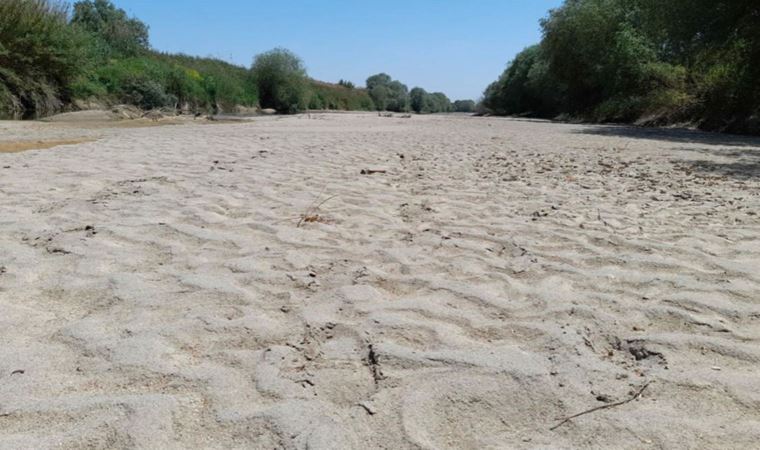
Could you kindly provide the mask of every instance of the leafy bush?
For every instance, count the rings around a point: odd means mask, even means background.
[[[67,85],[80,74],[82,69],[83,51],[85,36],[67,24],[68,11],[65,4],[50,0],[1,0],[0,5],[0,85],[4,85],[3,105],[0,109],[17,113],[33,114],[51,112],[60,107],[62,100],[68,97]]]
[[[238,105],[252,107],[258,105],[258,92],[249,70],[217,59],[209,58],[201,58],[184,55],[154,54],[153,57],[158,61],[185,69],[189,77],[196,81],[205,92],[206,103],[210,106],[225,110],[229,110]]]
[[[277,48],[256,56],[251,71],[259,93],[261,106],[265,108],[272,108],[280,112],[293,113],[307,108],[308,90],[308,80],[306,76],[306,71],[300,58],[288,50],[281,48]]]
[[[138,106],[144,109],[152,109],[167,106],[175,106],[177,102],[177,97],[166,93],[162,85],[158,82],[153,80],[141,78],[133,78],[125,81],[119,88],[119,92],[121,100],[126,103]]]
[[[370,111],[375,109],[374,104],[366,89],[359,89],[339,84],[338,85],[312,80],[310,82],[310,94],[309,109],[348,110],[361,110]]]

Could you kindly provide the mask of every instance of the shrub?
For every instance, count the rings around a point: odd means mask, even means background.
[[[251,73],[259,92],[261,107],[266,108],[271,108],[284,113],[294,113],[304,109],[308,106],[308,80],[306,76],[306,71],[300,58],[288,50],[282,48],[278,48],[262,54],[257,55],[252,66]]]
[[[198,81],[205,93],[205,97],[209,106],[230,110],[238,105],[250,107],[258,106],[258,92],[249,70],[217,59],[209,58],[200,58],[180,54],[176,55],[158,53],[152,56],[163,63],[181,67],[187,70],[189,75],[193,80]]]
[[[351,110],[374,110],[374,105],[368,93],[365,89],[350,88],[339,84],[336,85],[315,80],[310,80],[310,85],[309,89],[311,93],[309,104],[310,109]]]
[[[133,78],[125,81],[119,88],[120,97],[123,102],[138,106],[144,109],[152,109],[167,106],[175,106],[177,102],[177,97],[166,93],[162,85],[158,81],[141,78]]]
[[[68,98],[68,85],[82,72],[84,56],[83,52],[85,35],[67,24],[68,11],[65,4],[50,0],[1,0],[0,5],[0,84],[4,85],[4,102],[3,111],[23,109],[28,114],[42,114],[54,111],[62,106],[59,98]]]

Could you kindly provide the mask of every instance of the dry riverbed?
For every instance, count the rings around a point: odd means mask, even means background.
[[[194,123],[144,128],[25,122],[0,123],[0,448],[511,448],[588,447],[645,448],[753,448],[760,437],[760,140],[682,131],[572,125],[461,116],[378,117],[374,114],[316,114],[210,126]]]

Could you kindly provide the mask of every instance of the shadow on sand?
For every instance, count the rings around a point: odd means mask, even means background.
[[[741,180],[751,180],[760,181],[760,154],[754,154],[753,156],[741,157],[733,161],[725,162],[717,162],[713,160],[674,160],[673,162],[686,167],[694,171],[720,176],[730,177]],[[719,154],[724,157],[732,157],[727,154]]]
[[[640,127],[616,125],[597,125],[584,127],[574,132],[581,134],[627,138],[632,139],[642,139],[695,144],[725,146],[756,147],[760,150],[760,137],[747,136],[713,133],[694,130],[682,129],[644,128]]]
[[[760,180],[760,137],[722,134],[683,129],[642,128],[630,126],[608,125],[597,125],[582,128],[574,132],[580,134],[660,141],[685,144],[694,144],[714,147],[681,147],[672,149],[682,152],[693,152],[704,157],[675,159],[671,162],[693,171],[732,178],[739,180]]]

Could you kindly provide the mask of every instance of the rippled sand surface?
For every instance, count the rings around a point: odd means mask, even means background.
[[[119,128],[0,122],[0,144],[40,141],[72,144],[0,156],[0,448],[491,448],[613,447],[618,448],[753,448],[760,437],[760,140],[677,131],[572,125],[462,116],[382,117],[372,114],[314,114],[233,124]],[[562,418],[606,405],[559,425]]]

